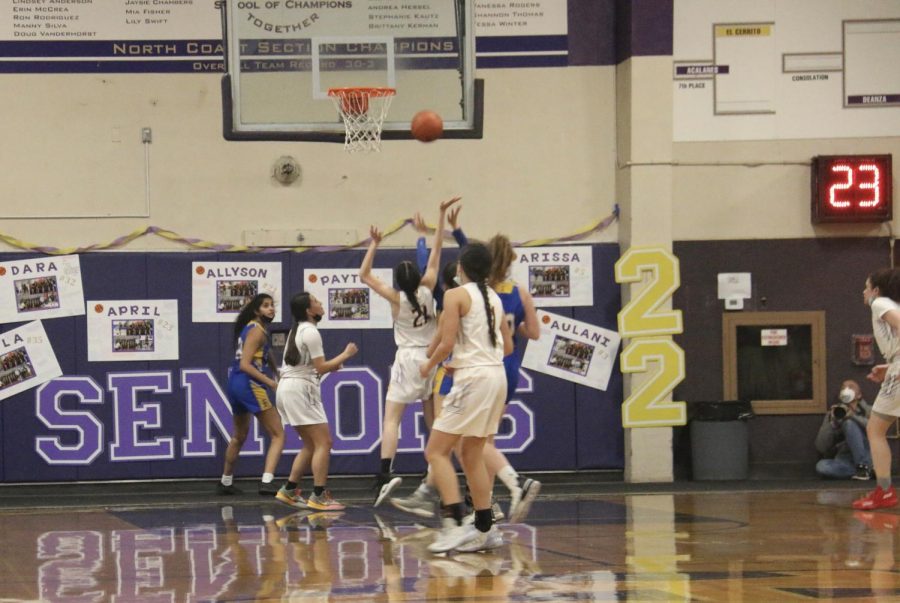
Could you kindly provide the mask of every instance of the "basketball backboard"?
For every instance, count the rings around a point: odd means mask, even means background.
[[[222,3],[226,69],[222,84],[224,135],[228,140],[273,140],[344,141],[344,127],[328,94],[329,88],[352,87],[389,87],[397,90],[382,132],[382,139],[410,138],[410,121],[419,110],[430,109],[443,116],[445,138],[481,138],[482,84],[475,80],[474,0],[226,0]]]

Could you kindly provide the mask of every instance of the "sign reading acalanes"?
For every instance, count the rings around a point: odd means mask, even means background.
[[[79,257],[75,255],[47,258],[37,258],[0,263],[0,323],[22,322],[43,319],[81,315],[85,313]]]
[[[243,306],[258,294],[265,293],[271,296],[275,302],[276,312],[274,322],[280,322],[282,318],[281,302],[282,278],[282,264],[277,262],[192,262],[192,322],[233,322]]]
[[[52,347],[41,322],[35,321],[0,334],[0,401],[51,380],[63,375]]]
[[[523,367],[597,389],[606,391],[620,344],[620,337],[617,332],[548,312],[538,310],[538,318],[542,329],[539,339],[528,342],[522,361]]]
[[[176,299],[166,300],[106,300],[88,301],[87,325],[88,329],[88,361],[122,361],[175,360],[179,359],[178,316],[178,303]]]

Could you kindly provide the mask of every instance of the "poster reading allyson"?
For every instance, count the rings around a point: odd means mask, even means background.
[[[282,264],[277,262],[193,262],[192,267],[192,322],[233,322],[243,306],[260,293],[268,294],[273,298],[276,308],[275,323],[282,320],[281,300],[282,280]]]
[[[87,325],[88,329],[88,361],[124,361],[175,360],[179,359],[178,334],[178,304],[176,299],[166,300],[104,300],[88,301]]]
[[[33,388],[63,374],[41,321],[34,321],[9,331],[0,334],[0,401],[24,391]]]
[[[80,315],[85,313],[79,257],[74,255],[0,262],[0,323],[22,322],[43,319]]]
[[[605,391],[608,385],[621,339],[617,332],[540,310],[538,316],[541,332],[538,340],[528,341],[521,366],[546,374]]]

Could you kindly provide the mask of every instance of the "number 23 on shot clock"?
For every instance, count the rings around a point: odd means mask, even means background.
[[[824,223],[883,222],[892,220],[892,155],[847,155],[843,156],[817,156],[812,159],[812,182],[811,219],[813,223]]]

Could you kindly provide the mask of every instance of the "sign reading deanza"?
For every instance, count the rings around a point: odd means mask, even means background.
[[[0,263],[0,323],[20,322],[69,316],[83,315],[85,312],[79,259],[77,255],[38,258]]]
[[[192,322],[233,322],[243,306],[260,293],[268,294],[273,298],[276,308],[275,323],[282,320],[281,302],[282,264],[275,262],[193,262],[192,267]]]
[[[540,311],[538,315],[541,331],[539,339],[528,342],[521,366],[540,372],[600,390],[606,391],[620,343],[620,338],[617,332],[548,312]]]
[[[124,361],[175,360],[179,359],[178,334],[178,301],[173,300],[101,300],[88,302],[87,324],[88,328],[88,361]]]
[[[12,330],[0,334],[0,401],[21,392],[35,387],[63,374],[41,321],[35,321]]]

